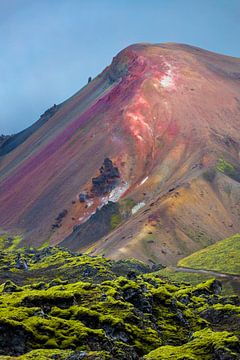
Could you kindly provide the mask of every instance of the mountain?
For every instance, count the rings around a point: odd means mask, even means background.
[[[22,236],[21,245],[60,244],[77,251],[87,251],[92,254],[104,254],[114,259],[132,257],[146,261],[168,265],[177,263],[179,259],[240,231],[240,68],[240,59],[217,54],[188,45],[168,43],[164,44],[135,44],[123,50],[113,59],[112,64],[80,91],[60,105],[55,105],[28,129],[3,141],[0,146],[0,226],[2,230]]]

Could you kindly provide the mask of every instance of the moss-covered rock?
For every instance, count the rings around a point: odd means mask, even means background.
[[[161,276],[161,272],[151,272],[150,268],[139,261],[132,259],[115,262],[100,256],[94,257],[74,253],[63,248],[47,247],[43,249],[20,249],[9,251],[2,250],[3,267],[0,263],[0,358],[20,356],[19,360],[38,358],[42,360],[49,359],[62,360],[95,359],[135,360],[158,353],[156,349],[162,349],[160,354],[174,354],[173,359],[181,359],[180,355],[195,359],[205,347],[210,346],[209,354],[214,360],[223,351],[225,358],[235,351],[233,346],[227,346],[227,339],[235,339],[234,334],[239,335],[239,300],[237,296],[229,298],[220,296],[221,284],[212,278],[203,283],[194,285],[167,280]],[[28,271],[14,268],[14,261],[20,257],[28,261]],[[220,330],[223,336],[219,352],[216,352],[217,335]],[[225,334],[224,330],[231,330],[233,334]],[[3,269],[8,263],[8,271]],[[212,343],[208,342],[212,337]]]
[[[240,347],[239,341],[236,336],[232,336],[229,332],[213,332],[208,329],[204,329],[193,334],[192,339],[187,343],[181,346],[162,346],[146,355],[143,359],[150,360],[203,360],[226,359],[230,360],[239,359]]]

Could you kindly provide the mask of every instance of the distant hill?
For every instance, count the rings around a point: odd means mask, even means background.
[[[217,271],[222,273],[235,274],[240,275],[240,234],[237,234],[226,239],[220,241],[215,244],[198,251],[189,256],[185,258],[180,260],[178,264],[180,266],[198,269],[212,270]]]

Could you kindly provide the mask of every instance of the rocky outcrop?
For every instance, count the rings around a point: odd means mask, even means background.
[[[13,150],[18,146],[24,142],[36,131],[48,121],[58,110],[60,106],[55,104],[50,108],[48,109],[40,116],[39,120],[29,127],[22,131],[16,134],[9,136],[3,136],[5,135],[0,136],[0,156],[6,155],[7,154]]]
[[[119,205],[117,203],[109,202],[103,206],[99,209],[84,223],[74,227],[73,232],[60,243],[61,246],[67,247],[72,250],[78,250],[80,247],[89,246],[98,240],[109,232],[112,228],[112,220],[115,215],[120,215],[119,209]]]
[[[0,148],[3,147],[4,143],[14,135],[2,135],[4,134],[0,135]]]
[[[61,227],[62,221],[66,216],[68,214],[68,210],[67,209],[63,209],[58,215],[55,219],[54,225],[53,223],[51,227],[53,231],[55,229]]]
[[[101,196],[105,195],[115,188],[119,183],[120,175],[118,168],[114,166],[112,162],[109,158],[105,158],[103,164],[99,170],[101,174],[97,177],[92,179],[92,185],[91,192],[96,196]]]

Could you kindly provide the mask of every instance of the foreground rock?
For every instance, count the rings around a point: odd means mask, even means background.
[[[151,272],[149,267],[136,260],[111,261],[100,256],[96,257],[73,253],[62,248],[47,247],[40,250],[33,249],[1,250],[0,280],[2,284],[0,288],[0,360],[15,359],[23,360],[38,359],[72,360],[89,359],[101,360],[174,359],[215,359],[224,360],[239,359],[240,309],[238,296],[222,297],[219,293],[221,287],[219,282],[213,279],[195,286],[184,283],[179,284],[162,279],[157,272]],[[16,258],[20,258],[28,263],[28,271],[15,267]]]

